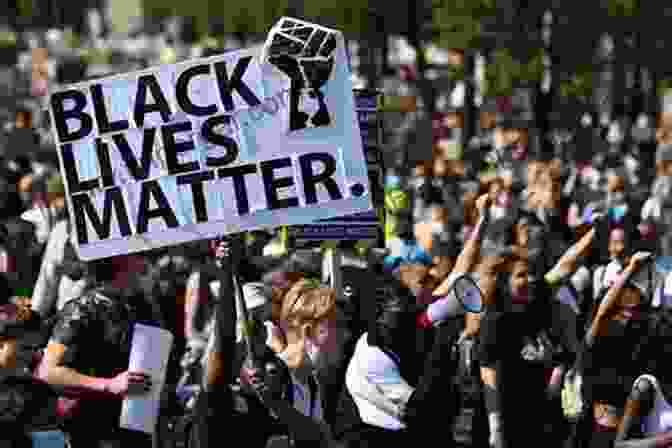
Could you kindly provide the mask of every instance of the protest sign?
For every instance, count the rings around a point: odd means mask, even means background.
[[[298,20],[282,18],[270,32],[265,44],[261,46],[69,86],[49,95],[50,111],[78,254],[83,261],[136,252],[255,229],[312,223],[317,220],[370,211],[371,195],[342,33]]]
[[[152,390],[146,395],[126,397],[122,403],[122,410],[120,418],[120,427],[150,434],[154,434],[159,416],[159,403],[164,384],[174,337],[169,331],[156,327],[135,323],[128,371],[143,372],[149,375],[152,380]]]
[[[381,149],[382,143],[382,121],[380,115],[380,111],[382,103],[382,93],[374,90],[354,89],[355,104],[364,151],[369,174],[369,181],[371,188],[371,195],[374,205],[382,207],[383,196],[382,192],[383,164]],[[313,224],[297,226],[293,226],[290,230],[291,237],[297,240],[364,240],[377,239],[380,235],[380,221],[375,209],[370,211],[347,216],[325,219]]]

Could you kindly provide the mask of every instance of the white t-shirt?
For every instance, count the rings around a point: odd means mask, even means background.
[[[374,426],[392,430],[398,430],[406,428],[406,424],[401,420],[406,404],[415,390],[402,377],[396,362],[378,347],[369,345],[367,341],[367,332],[357,342],[354,354],[349,364],[346,374],[346,386],[354,401],[357,406],[360,416],[365,423]]]

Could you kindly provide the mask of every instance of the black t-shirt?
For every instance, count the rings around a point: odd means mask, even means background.
[[[55,429],[59,423],[56,413],[56,395],[48,385],[32,377],[29,372],[13,370],[0,373],[0,429],[3,439],[13,440],[13,447],[31,446],[26,444],[26,434],[32,431]]]
[[[604,401],[615,406],[623,406],[634,381],[638,375],[642,373],[641,343],[648,330],[648,322],[633,320],[625,326],[614,319],[607,323],[605,335],[596,338],[592,346],[588,347],[584,344],[580,353],[580,366],[583,371],[584,395],[588,401]]]
[[[196,407],[194,421],[190,435],[190,446],[194,448],[212,448],[222,440],[244,440],[247,447],[252,448],[264,448],[269,440],[275,436],[287,436],[289,432],[287,428],[271,416],[268,411],[256,397],[245,394],[233,387],[227,387],[219,393],[200,393]]]
[[[111,298],[95,290],[66,303],[59,315],[50,340],[67,346],[64,365],[86,375],[111,378],[127,369],[130,354],[133,326],[138,317],[132,306],[118,298]],[[74,422],[78,424],[87,425],[94,424],[93,428],[110,430],[118,426],[121,400],[81,400]]]

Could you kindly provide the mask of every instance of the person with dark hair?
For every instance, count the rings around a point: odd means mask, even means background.
[[[44,251],[38,276],[34,286],[32,297],[32,309],[38,312],[43,318],[48,319],[63,308],[67,301],[80,295],[88,285],[88,279],[84,274],[87,268],[79,259],[74,248],[74,233],[66,212],[64,188],[62,177],[57,173],[47,178],[47,198],[49,209],[44,211],[42,219],[47,221],[47,226],[50,230]]]
[[[141,323],[158,326],[150,306],[145,301],[138,281],[145,262],[140,257],[131,255],[93,261],[84,266],[91,274],[92,282],[84,294],[67,302],[58,314],[51,337],[38,370],[38,377],[54,387],[58,387],[67,399],[61,400],[61,412],[67,416],[66,427],[71,439],[72,448],[112,446],[151,446],[151,437],[146,434],[119,428],[119,422],[122,398],[144,394],[151,390],[151,381],[147,373],[128,370],[134,324]]]
[[[485,404],[488,416],[490,433],[490,446],[495,448],[517,446],[528,439],[544,443],[558,440],[557,434],[547,433],[555,415],[552,411],[547,398],[557,398],[565,365],[572,364],[577,348],[576,335],[571,335],[572,325],[575,321],[576,298],[567,298],[552,290],[550,282],[542,280],[542,270],[546,269],[547,260],[539,259],[546,252],[539,235],[534,235],[535,215],[520,214],[516,227],[516,235],[511,253],[496,257],[488,276],[494,278],[494,287],[482,287],[487,305],[481,321],[478,358],[480,362]],[[576,253],[584,250],[589,241],[584,241],[572,249],[551,272],[557,277],[557,271],[575,271]],[[520,412],[521,408],[535,412]],[[563,272],[566,278],[571,272]],[[553,431],[557,430],[555,421]]]
[[[40,335],[41,323],[39,316],[24,305],[5,304],[0,306],[0,430],[3,434],[0,443],[1,448],[34,448],[42,446],[39,441],[51,438],[50,448],[65,448],[65,438],[62,432],[58,429],[59,419],[56,413],[56,392],[43,382],[33,377],[32,372],[33,351],[23,348],[31,345],[31,340]]]
[[[593,448],[612,446],[622,422],[623,412],[629,391],[635,380],[645,366],[643,356],[643,342],[648,330],[648,319],[650,309],[649,292],[651,286],[647,280],[647,270],[642,269],[651,254],[639,251],[630,258],[624,271],[610,287],[605,296],[600,302],[585,337],[584,346],[579,358],[577,369],[583,377],[582,393],[586,409],[580,424],[579,442]]]
[[[672,311],[667,304],[660,310],[649,315],[648,331],[643,340],[643,351],[640,357],[644,363],[640,370],[645,373],[639,376],[634,383],[625,406],[623,418],[619,425],[614,445],[615,448],[653,448],[664,447],[672,445],[672,422],[670,418],[672,414],[672,380],[668,357],[666,349],[672,341]]]
[[[487,194],[477,201],[481,219],[457,260],[452,273],[436,288],[429,291],[431,298],[428,306],[418,304],[418,299],[427,293],[414,289],[389,274],[383,274],[375,283],[375,310],[369,310],[369,330],[360,337],[347,369],[346,382],[333,431],[338,441],[348,448],[381,446],[387,443],[411,444],[415,437],[423,437],[437,425],[451,425],[456,414],[457,392],[454,388],[454,376],[458,370],[455,344],[468,336],[468,326],[460,335],[455,329],[461,326],[462,318],[453,318],[451,314],[452,299],[450,292],[456,279],[470,272],[478,255],[489,214],[489,198]],[[425,330],[436,326],[433,345],[429,354],[416,349],[424,337]],[[435,411],[439,408],[444,410],[439,417]]]
[[[28,107],[20,106],[15,111],[15,120],[13,129],[9,132],[8,137],[6,150],[3,156],[5,165],[17,179],[26,174],[32,171],[31,163],[34,158],[36,153],[39,152],[40,138],[33,126],[33,112]]]

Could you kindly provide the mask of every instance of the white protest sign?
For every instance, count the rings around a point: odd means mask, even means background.
[[[168,330],[141,324],[135,324],[128,371],[144,372],[152,378],[152,390],[145,395],[126,397],[123,402],[120,420],[120,427],[150,434],[154,434],[158,419],[160,398],[164,386],[168,363],[173,342],[173,336]]]
[[[282,18],[270,32],[263,46],[68,86],[50,95],[50,112],[79,258],[89,260],[142,251],[259,228],[306,224],[322,219],[370,211],[372,207],[367,169],[355,107],[344,42],[340,32],[297,20]]]

